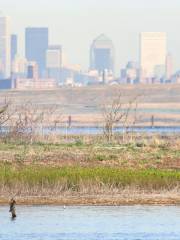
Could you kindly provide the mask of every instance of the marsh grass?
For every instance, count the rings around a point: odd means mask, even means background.
[[[90,136],[90,139],[77,137],[72,141],[68,141],[62,140],[58,142],[38,141],[30,144],[22,141],[4,141],[0,142],[0,194],[5,196],[14,194],[18,194],[26,196],[58,196],[68,192],[72,194],[104,194],[121,193],[130,188],[129,194],[134,191],[148,192],[159,191],[171,191],[180,192],[180,141],[174,137],[165,139],[162,138],[158,139],[156,135],[152,139],[146,138],[141,138],[136,141],[121,144],[117,141],[112,143],[97,140],[97,137]]]
[[[149,170],[129,170],[113,168],[101,167],[89,168],[91,167],[53,167],[31,166],[15,167],[10,164],[5,163],[0,165],[0,179],[1,193],[17,191],[32,193],[38,188],[38,194],[45,192],[56,192],[58,195],[68,191],[77,193],[80,192],[86,192],[90,191],[92,193],[102,192],[103,188],[107,191],[121,191],[127,188],[131,188],[139,190],[152,191],[156,191],[171,190],[179,187],[180,183],[180,171],[175,171]]]
[[[173,138],[161,139],[157,140],[156,138],[148,139],[140,139],[137,141],[120,144],[117,142],[111,143],[95,141],[97,137],[92,141],[86,141],[79,138],[69,142],[62,141],[54,143],[55,142],[43,142],[39,141],[29,144],[25,142],[18,141],[0,142],[0,158],[1,162],[7,161],[14,164],[42,164],[40,165],[47,164],[50,166],[67,166],[71,165],[88,166],[106,166],[124,168],[131,168],[150,169],[154,168],[159,169],[180,169],[180,143],[178,139]]]

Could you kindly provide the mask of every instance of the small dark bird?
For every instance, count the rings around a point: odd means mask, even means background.
[[[10,208],[9,213],[10,211],[12,215],[12,219],[15,219],[16,217],[16,213],[15,209],[16,201],[12,198],[9,205],[10,205]]]

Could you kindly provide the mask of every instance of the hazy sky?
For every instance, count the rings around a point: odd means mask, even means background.
[[[138,60],[139,45],[138,43],[139,33],[142,31],[166,31],[168,35],[168,51],[174,56],[174,61],[175,69],[180,69],[180,0],[93,0],[11,0],[0,0],[0,6],[3,13],[12,17],[12,26],[13,32],[18,34],[20,39],[19,49],[22,54],[24,43],[24,28],[27,26],[45,26],[49,27],[50,33],[50,44],[62,44],[68,55],[69,62],[74,63],[81,64],[84,68],[88,68],[89,58],[89,47],[93,39],[103,32],[113,40],[116,51],[116,67],[117,71],[125,65],[128,60]]]

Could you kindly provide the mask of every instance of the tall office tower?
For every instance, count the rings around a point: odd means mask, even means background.
[[[92,70],[96,70],[101,74],[106,70],[110,72],[114,72],[114,47],[112,41],[103,34],[102,34],[94,40],[91,46],[90,53],[90,69]]]
[[[9,17],[0,15],[0,78],[9,78],[11,74],[11,51],[10,34],[10,19]]]
[[[13,62],[14,61],[17,54],[17,35],[13,34],[11,36],[11,62]]]
[[[57,81],[55,82],[60,82],[61,75],[62,61],[62,47],[59,45],[52,45],[48,47],[46,54],[46,66],[49,78],[53,78]]]
[[[140,65],[143,78],[151,78],[155,77],[156,73],[159,74],[165,73],[165,69],[167,50],[167,40],[166,33],[162,32],[142,32],[140,36]]]
[[[46,52],[46,67],[49,68],[53,68],[58,69],[62,67],[62,49],[61,45],[53,45],[49,46]]]
[[[49,39],[48,32],[48,28],[26,28],[25,37],[25,54],[28,61],[35,61],[38,65],[39,69],[39,73],[40,77],[44,77],[46,69],[46,52],[48,48],[48,43]]]
[[[171,54],[168,54],[166,58],[166,79],[169,80],[170,80],[173,74],[173,59]]]

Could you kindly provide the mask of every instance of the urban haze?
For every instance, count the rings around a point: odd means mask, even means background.
[[[180,235],[180,102],[180,1],[174,0],[65,0],[1,0],[0,8],[0,240],[136,240],[180,240]]]
[[[167,1],[169,0],[149,1],[138,0],[132,1],[114,0],[110,1],[106,0],[93,1],[87,0],[86,1],[80,0],[60,0],[62,1],[55,0],[49,1],[45,0],[36,1],[34,0],[27,2],[20,0],[15,1],[7,0],[1,2],[1,10],[4,14],[12,17],[12,26],[13,32],[18,34],[20,41],[19,47],[20,53],[24,53],[24,28],[30,26],[48,26],[50,30],[50,44],[62,44],[68,56],[68,59],[71,64],[79,64],[83,66],[83,70],[87,68],[89,63],[89,46],[94,38],[104,32],[108,37],[112,39],[116,48],[116,72],[118,75],[120,69],[130,60],[136,61],[139,59],[138,44],[139,33],[145,31],[162,31],[168,33],[168,51],[173,55],[174,61],[174,70],[178,70],[180,58],[177,49],[179,49],[180,35],[177,29],[177,25],[180,20],[179,10],[180,4],[178,0]]]

